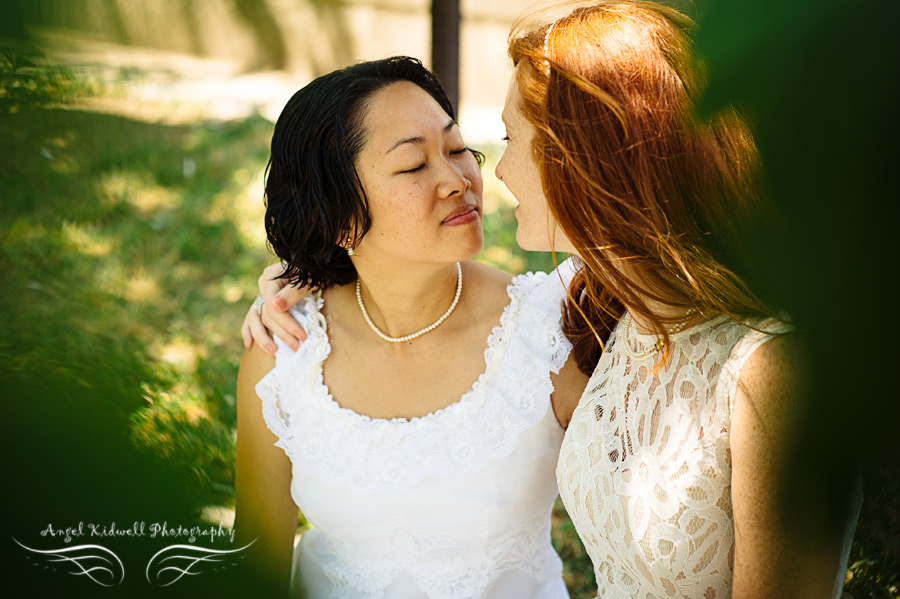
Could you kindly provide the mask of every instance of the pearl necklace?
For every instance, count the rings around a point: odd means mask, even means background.
[[[630,314],[626,310],[626,314],[623,317],[623,335],[622,344],[625,351],[631,358],[636,360],[645,358],[653,354],[662,349],[663,345],[663,341],[659,339],[648,349],[641,351],[632,349],[631,331],[632,321]],[[694,307],[685,312],[684,319],[667,330],[670,335],[677,333],[686,328],[689,317],[698,311]],[[635,340],[634,345],[638,345]]]
[[[456,292],[452,303],[446,312],[436,321],[430,325],[414,333],[400,337],[390,337],[380,330],[372,321],[364,305],[361,295],[359,278],[357,279],[356,286],[356,297],[363,316],[370,328],[381,338],[386,341],[393,343],[399,343],[411,340],[427,333],[436,328],[446,320],[454,310],[457,305],[461,295],[462,287],[462,269],[460,263],[456,263],[458,274]]]

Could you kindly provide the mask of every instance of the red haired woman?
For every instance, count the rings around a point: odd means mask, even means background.
[[[783,521],[776,491],[805,391],[802,352],[790,328],[762,303],[720,257],[746,213],[758,206],[752,187],[758,164],[753,141],[739,115],[732,110],[700,119],[693,109],[703,81],[688,36],[692,23],[678,11],[648,2],[582,2],[562,18],[537,26],[516,26],[508,48],[515,68],[504,110],[508,146],[495,172],[517,199],[518,242],[524,249],[568,251],[578,256],[583,266],[569,289],[565,323],[580,368],[591,377],[568,426],[556,471],[561,496],[594,565],[600,597],[624,598],[839,597],[847,555],[838,538],[818,543],[796,533]],[[267,339],[252,312],[243,332]],[[282,318],[272,330],[289,334],[293,324]]]
[[[496,173],[519,199],[519,244],[528,249],[543,249],[548,230],[552,246],[573,250],[585,265],[569,291],[566,324],[580,366],[592,376],[567,429],[557,470],[561,496],[594,565],[601,597],[823,597],[840,595],[846,558],[839,542],[815,542],[783,522],[778,492],[797,416],[805,399],[805,370],[797,339],[722,260],[719,248],[730,246],[741,219],[758,204],[752,187],[758,158],[744,121],[732,110],[700,119],[693,110],[703,82],[688,39],[691,22],[674,9],[643,2],[591,2],[549,25],[514,32],[509,49],[515,68],[504,113],[510,143]]]

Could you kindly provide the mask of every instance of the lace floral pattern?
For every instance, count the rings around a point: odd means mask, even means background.
[[[427,475],[464,475],[511,451],[520,432],[536,424],[545,414],[553,387],[548,373],[560,371],[572,347],[560,329],[560,285],[542,285],[550,274],[532,273],[516,277],[507,288],[511,300],[488,339],[484,355],[486,367],[471,389],[453,404],[422,417],[391,420],[372,418],[341,407],[331,396],[322,378],[322,363],[330,352],[321,298],[306,297],[291,311],[309,335],[296,353],[280,345],[275,368],[256,385],[267,424],[279,439],[276,445],[284,450],[294,463],[314,473],[330,484],[343,486],[359,493],[400,493]],[[527,334],[516,334],[522,322],[527,328]],[[324,421],[335,425],[323,428]]]
[[[266,423],[293,464],[292,495],[315,528],[303,535],[294,561],[313,596],[355,599],[418,596],[448,599],[509,596],[505,584],[532,589],[525,595],[559,599],[567,596],[561,577],[562,565],[550,542],[549,516],[557,492],[554,472],[562,433],[549,403],[553,387],[550,375],[562,368],[572,347],[561,331],[561,304],[572,268],[561,269],[562,283],[556,274],[529,274],[514,278],[507,289],[510,300],[489,336],[484,353],[485,369],[469,391],[453,404],[419,418],[375,419],[341,407],[331,396],[322,376],[322,364],[330,352],[321,298],[308,297],[292,310],[309,335],[296,354],[279,342],[275,368],[256,386]]]
[[[575,411],[563,443],[557,474],[561,497],[594,564],[600,598],[663,599],[673,597],[723,599],[730,596],[734,554],[729,437],[732,401],[740,368],[756,348],[777,333],[789,331],[785,324],[773,321],[758,324],[765,332],[756,331],[723,316],[673,335],[670,359],[654,372],[656,355],[632,359],[622,346],[620,326],[611,335],[602,359]],[[634,333],[632,340],[646,348],[657,340],[654,336]]]
[[[423,547],[447,547],[459,541],[451,535],[424,535],[417,531],[406,531],[401,527],[395,528],[392,537],[403,540],[389,544],[381,554],[375,555],[365,550],[356,550],[358,540],[364,543],[372,537],[373,531],[341,538],[323,538],[318,540],[314,549],[335,584],[331,599],[342,599],[362,596],[378,597],[380,591],[403,572],[409,573],[418,586],[430,599],[453,599],[482,597],[489,588],[496,573],[515,569],[526,573],[535,580],[545,581],[559,575],[562,569],[562,562],[550,545],[550,521],[546,514],[523,524],[520,531],[495,540],[489,544],[475,546],[451,560],[431,559],[421,551]]]

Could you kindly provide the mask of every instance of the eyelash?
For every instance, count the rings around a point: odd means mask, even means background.
[[[507,135],[506,135],[501,138],[501,141],[507,142],[508,143],[510,141],[510,137]]]
[[[426,165],[423,163],[417,167],[409,170],[401,171],[401,174],[410,174],[415,173],[422,170]],[[462,148],[462,149],[450,152],[451,155],[455,156],[464,154],[471,151],[471,149],[467,147]]]

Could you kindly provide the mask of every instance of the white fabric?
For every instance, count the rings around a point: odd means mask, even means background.
[[[293,465],[291,495],[313,527],[303,535],[295,553],[295,573],[311,599],[327,598],[558,599],[569,597],[561,577],[562,563],[550,544],[550,514],[557,492],[554,472],[563,431],[556,421],[549,400],[553,388],[549,375],[562,367],[572,347],[561,333],[560,307],[572,269],[564,264],[561,275],[540,273],[517,276],[508,288],[510,302],[486,343],[485,370],[467,393],[450,406],[419,418],[389,420],[366,417],[336,404],[323,381],[322,364],[330,352],[321,298],[306,298],[292,311],[309,335],[296,354],[280,343],[275,368],[256,385],[265,418]]]
[[[574,413],[563,442],[557,473],[560,495],[594,565],[600,599],[667,599],[673,597],[697,599],[725,599],[731,596],[734,551],[729,434],[732,404],[741,367],[756,349],[775,335],[790,330],[786,324],[773,320],[751,323],[763,333],[721,316],[673,335],[670,358],[655,372],[656,354],[636,360],[624,351],[621,324],[615,329]],[[656,336],[638,334],[632,325],[630,338],[634,350],[655,344]]]

